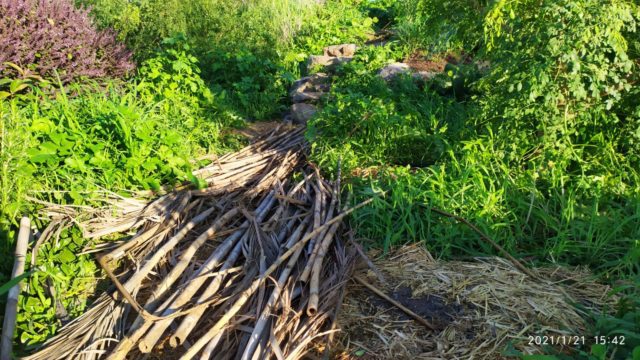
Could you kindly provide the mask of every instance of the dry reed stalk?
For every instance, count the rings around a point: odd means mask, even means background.
[[[317,254],[317,248],[316,239],[320,239],[324,238],[324,232],[320,232],[317,237],[312,239],[309,242],[308,248],[309,258],[308,263],[300,277],[300,282],[307,282],[309,276],[311,272],[311,266]],[[315,198],[313,218],[314,220],[314,229],[318,228],[322,223],[322,212],[321,208],[322,200],[321,187],[311,183],[311,187],[315,190]]]
[[[319,249],[316,256],[313,259],[313,263],[307,268],[312,268],[311,272],[311,276],[309,296],[309,303],[307,309],[307,314],[310,316],[314,316],[317,312],[319,297],[320,273],[323,260],[338,228],[339,223],[331,227],[330,227],[324,238],[319,245]]]
[[[261,336],[266,326],[273,307],[278,300],[280,295],[280,292],[293,269],[303,249],[301,246],[291,257],[285,268],[281,273],[272,293],[264,309],[258,319],[251,335],[250,340],[246,347],[241,359],[246,360],[252,358],[257,345],[257,341]],[[304,222],[299,227],[289,241],[296,243],[302,234],[302,229],[306,226]]]
[[[192,312],[184,318],[170,339],[170,345],[174,348],[184,343],[186,339],[190,334],[193,329],[202,315],[205,313],[206,309],[202,308],[201,310]],[[224,278],[221,274],[214,278],[203,292],[198,299],[198,303],[202,303],[211,297],[219,290]],[[221,268],[221,272],[231,268],[240,256],[242,243],[238,242],[232,251],[230,255]]]
[[[207,279],[203,277],[198,277],[197,275],[211,271],[221,263],[223,259],[235,244],[233,241],[228,241],[233,238],[230,238],[223,242],[202,266],[198,274],[196,274],[196,278],[191,280],[188,285],[163,313],[163,316],[168,315],[188,302],[202,286]],[[140,349],[143,353],[149,352],[153,347],[167,327],[172,323],[172,319],[164,321],[156,322],[146,335],[139,345]],[[262,209],[258,215],[258,221],[262,220],[275,201],[273,194],[270,194],[267,198],[266,206]],[[240,211],[236,208],[231,217],[235,216]],[[209,294],[205,299],[209,297],[214,294]]]
[[[155,311],[158,307],[157,301],[162,298],[184,270],[197,249],[209,238],[215,234],[223,225],[238,213],[238,209],[236,208],[223,215],[215,222],[191,244],[188,252],[182,254],[181,262],[175,265],[171,271],[154,291],[145,306],[146,311],[151,312]],[[154,322],[153,320],[144,320],[145,316],[141,315],[136,319],[129,333],[118,345],[109,358],[110,360],[123,359],[135,344],[152,326]],[[159,250],[166,253],[167,249],[171,249],[197,224],[203,221],[215,211],[216,207],[214,206],[195,217],[167,242],[164,247]],[[160,307],[161,310],[170,304],[172,299],[168,299]],[[152,259],[155,259],[156,253]]]
[[[12,352],[13,338],[17,313],[18,300],[20,292],[20,283],[16,283],[8,292],[3,323],[2,334],[2,338],[0,348],[0,358],[3,360],[10,360],[12,356]],[[31,224],[29,217],[23,217],[20,222],[19,232],[16,243],[15,258],[11,278],[14,279],[23,274],[24,270],[27,247],[31,232],[30,226]]]
[[[175,235],[170,239],[147,260],[142,268],[132,275],[124,285],[127,291],[131,292],[133,288],[138,287],[142,281],[155,267],[186,235],[195,225],[207,218],[215,209],[215,207],[202,213],[199,217],[194,218]],[[204,240],[200,239],[201,242],[212,236],[216,229],[212,225],[206,232],[201,235]]]
[[[238,313],[242,307],[249,299],[249,298],[264,281],[286,260],[299,249],[303,247],[309,240],[327,228],[340,221],[352,212],[370,203],[374,199],[369,199],[343,212],[305,236],[297,243],[283,254],[265,271],[263,275],[252,283],[250,287],[243,291],[235,302],[215,325],[208,330],[197,342],[193,344],[180,359],[187,360],[193,358],[211,339],[217,335],[219,331],[226,326],[230,319]]]
[[[109,358],[110,360],[123,359],[131,349],[145,334],[153,324],[152,322],[143,322],[143,317],[141,316],[136,319],[128,335],[120,342]],[[168,308],[172,302],[168,300],[159,307],[152,302],[160,297],[166,292],[177,277],[169,275],[163,281],[154,292],[144,307],[149,311],[154,311],[159,308],[161,310]],[[213,207],[195,218],[175,236],[182,236],[178,241],[188,233],[197,223],[201,222],[211,214],[215,207]],[[263,212],[270,207],[273,202],[273,198],[270,194],[261,204],[257,210]],[[229,246],[243,234],[242,230],[236,232],[236,236],[233,235],[222,244]],[[200,310],[194,310],[194,314],[200,312],[204,312],[204,307]],[[141,342],[142,351],[145,351],[146,347]],[[161,328],[158,325],[156,332]],[[172,238],[169,242],[176,240]],[[237,214],[237,209],[233,215]],[[175,275],[180,275],[176,271]],[[163,334],[155,335],[154,333],[154,337]]]

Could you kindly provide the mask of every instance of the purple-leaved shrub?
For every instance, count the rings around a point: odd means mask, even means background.
[[[13,70],[4,62],[10,62],[43,76],[51,77],[57,71],[62,82],[66,83],[80,77],[96,78],[103,77],[122,77],[134,69],[134,64],[131,58],[131,54],[124,45],[116,41],[115,33],[111,30],[98,31],[91,20],[88,10],[77,9],[70,0],[0,0],[0,75]]]

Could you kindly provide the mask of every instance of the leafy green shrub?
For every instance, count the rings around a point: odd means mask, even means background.
[[[529,2],[511,7],[507,5],[494,7],[488,16],[491,22],[487,23],[492,69],[479,85],[485,96],[480,100],[484,110],[483,119],[495,119],[495,131],[503,133],[509,143],[505,148],[518,144],[519,151],[512,148],[514,159],[535,148],[536,153],[546,161],[551,160],[569,172],[579,169],[583,172],[598,173],[606,170],[598,166],[599,161],[588,160],[593,156],[599,156],[596,148],[603,139],[619,150],[629,135],[620,131],[622,119],[610,111],[631,88],[634,63],[628,56],[623,31],[635,31],[636,16],[640,15],[627,1],[610,1],[582,0],[578,1],[555,1]],[[533,6],[536,10],[535,15],[529,11]],[[505,14],[515,14],[507,20]],[[592,31],[598,27],[602,27],[602,31]]]
[[[601,345],[600,353],[604,355],[609,354],[613,354],[608,358],[621,359],[637,359],[640,354],[640,277],[636,276],[635,278],[630,278],[624,286],[619,286],[612,291],[612,294],[620,295],[620,299],[616,305],[614,314],[600,314],[595,316],[596,321],[593,330],[594,334],[611,338],[624,336],[625,340],[624,345],[617,344]]]
[[[329,0],[322,6],[317,8],[315,14],[307,18],[305,22],[296,35],[294,40],[295,50],[308,55],[322,53],[322,49],[327,46],[344,43],[355,43],[360,45],[374,35],[375,31],[373,27],[378,19],[367,16],[359,6],[364,2],[351,0]]]
[[[213,97],[197,74],[194,57],[170,49],[166,54],[148,61],[141,67],[142,80],[123,87],[112,83],[105,89],[82,86],[69,86],[76,96],[70,98],[65,91],[58,92],[54,101],[46,101],[46,95],[36,90],[31,96],[14,99],[30,111],[26,113],[31,133],[37,144],[28,151],[29,161],[35,168],[34,176],[40,180],[31,186],[43,190],[51,189],[68,190],[73,201],[81,201],[77,194],[95,184],[111,189],[159,188],[160,184],[170,184],[187,179],[190,167],[190,158],[207,150],[215,150],[220,143],[219,130],[228,121],[222,114],[216,115]]]
[[[41,75],[52,77],[59,76],[65,83],[80,77],[119,77],[131,72],[135,65],[130,61],[131,55],[122,44],[117,43],[114,34],[109,31],[96,31],[87,12],[75,9],[72,3],[66,0],[1,0],[0,6],[0,76],[14,70],[6,62],[12,63]]]
[[[60,233],[59,238],[55,241],[44,243],[38,252],[38,258],[36,262],[37,269],[29,278],[19,301],[19,311],[16,319],[18,338],[22,348],[26,349],[43,342],[57,331],[61,326],[61,320],[68,321],[82,314],[89,304],[88,300],[94,293],[96,286],[97,266],[91,254],[77,255],[83,251],[84,245],[80,230],[74,227],[68,227]]]
[[[280,0],[276,1],[264,0],[243,1],[221,0],[142,0],[134,2],[123,0],[75,0],[79,6],[88,6],[102,27],[111,27],[119,31],[120,35],[135,52],[137,57],[143,59],[153,56],[163,39],[180,34],[187,36],[194,45],[197,54],[204,54],[212,50],[231,52],[237,49],[271,57],[275,56],[288,45],[309,14],[313,12],[317,4],[315,0]]]
[[[21,214],[36,212],[36,207],[24,199],[25,194],[55,203],[70,204],[92,204],[96,190],[103,189],[118,192],[140,189],[157,189],[161,186],[191,180],[192,159],[205,153],[223,151],[233,145],[233,139],[222,134],[223,129],[234,125],[238,120],[218,107],[216,99],[200,77],[196,59],[190,54],[187,44],[178,41],[167,43],[165,51],[143,63],[139,70],[139,78],[128,82],[74,83],[56,88],[29,84],[0,103],[0,115],[3,121],[2,146],[3,172],[11,175],[0,180],[3,199],[2,208],[2,256],[10,257],[13,232],[11,226]],[[71,318],[81,313],[93,292],[96,267],[90,255],[76,255],[85,244],[78,229],[68,228],[61,235],[59,241],[43,246],[36,261],[38,265],[29,281],[30,286],[21,301],[21,312],[18,319],[19,339],[25,346],[40,343],[55,332],[60,325],[55,309],[64,306]],[[10,270],[3,268],[2,277]],[[55,297],[46,289],[54,289]],[[41,228],[47,224],[36,223]]]
[[[332,169],[341,157],[344,167],[349,171],[356,167],[377,166],[387,164],[421,166],[425,166],[435,163],[449,147],[448,140],[457,137],[462,125],[461,121],[464,114],[464,107],[453,100],[440,96],[429,87],[409,76],[399,76],[388,82],[376,75],[376,70],[390,60],[395,54],[387,48],[376,48],[358,54],[354,60],[342,68],[340,79],[334,83],[329,97],[323,108],[309,123],[308,137],[314,142],[313,147],[314,158],[323,166]]]
[[[233,53],[217,51],[213,51],[207,55],[207,63],[212,64],[205,69],[205,78],[212,84],[212,89],[230,106],[240,114],[251,119],[269,119],[284,110],[283,101],[287,94],[287,88],[294,80],[292,74],[288,72],[281,66],[269,59],[257,56],[250,52],[237,50]]]
[[[428,50],[436,52],[448,50],[462,50],[469,52],[479,49],[484,42],[483,30],[485,15],[490,4],[494,3],[486,0],[409,0],[400,2],[396,5],[397,19],[396,31],[398,38],[410,48]]]
[[[341,157],[348,171],[356,167],[378,165],[370,180],[352,179],[355,193],[370,194],[377,189],[386,190],[386,195],[355,215],[355,226],[361,235],[387,247],[410,241],[425,241],[436,253],[448,256],[464,253],[494,253],[466,228],[429,211],[431,205],[471,220],[510,251],[542,261],[589,265],[610,279],[635,273],[640,256],[637,243],[640,232],[638,217],[640,186],[637,157],[638,104],[633,61],[628,57],[622,38],[634,35],[637,9],[627,2],[613,1],[604,9],[599,1],[562,1],[498,2],[482,9],[483,21],[458,39],[462,43],[491,46],[483,51],[492,60],[489,75],[477,81],[479,74],[465,64],[451,69],[420,88],[412,80],[400,78],[387,85],[371,75],[379,68],[358,60],[344,67],[345,79],[338,81],[325,108],[309,123],[314,159],[331,173]],[[440,12],[441,25],[458,26],[460,14]],[[436,5],[442,9],[456,4],[433,1],[419,3]],[[393,166],[404,164],[425,167],[410,170]],[[599,26],[602,31],[590,32]],[[487,33],[486,42],[481,30]]]
[[[160,48],[165,37],[175,38],[181,34],[188,39],[193,46],[193,54],[199,59],[204,78],[221,98],[240,115],[253,119],[269,119],[280,115],[286,104],[286,91],[291,82],[301,74],[302,64],[310,54],[321,53],[324,46],[345,42],[354,42],[361,44],[374,32],[373,26],[375,19],[367,17],[360,9],[361,1],[330,0],[321,6],[314,0],[258,0],[246,2],[223,0],[206,1],[202,0],[172,1],[146,0],[133,3],[122,0],[78,0],[79,5],[92,6],[92,12],[102,25],[120,30],[120,36],[133,49],[138,59],[148,59]]]

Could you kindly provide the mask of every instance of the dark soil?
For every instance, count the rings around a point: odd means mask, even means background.
[[[408,287],[401,287],[389,295],[389,296],[415,313],[429,321],[435,326],[439,328],[444,328],[458,317],[464,313],[464,309],[462,305],[453,303],[449,304],[445,303],[441,297],[434,295],[428,295],[421,297],[413,298],[411,289]],[[375,306],[387,310],[403,320],[413,319],[390,303],[376,296],[372,295],[369,299],[370,303]]]
[[[438,55],[428,56],[418,53],[414,53],[407,59],[405,61],[411,68],[417,71],[438,72],[443,72],[447,64],[459,65],[460,64],[468,64],[472,62],[472,60],[467,54],[459,54],[447,53]]]

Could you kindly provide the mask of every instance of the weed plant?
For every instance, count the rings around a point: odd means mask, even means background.
[[[224,130],[237,124],[240,120],[219,106],[215,97],[200,77],[197,59],[189,53],[190,47],[182,42],[168,41],[163,52],[141,64],[137,78],[125,83],[114,80],[63,85],[28,83],[0,102],[2,175],[0,179],[2,258],[12,258],[15,225],[22,214],[34,214],[37,209],[24,195],[58,204],[95,205],[96,192],[106,190],[126,194],[133,190],[160,190],[162,186],[191,181],[199,185],[189,170],[199,165],[191,160],[207,153],[220,153],[238,145],[234,136],[224,135]],[[42,342],[55,333],[64,319],[70,319],[82,313],[93,293],[99,273],[91,255],[78,255],[86,245],[78,228],[70,227],[62,232],[57,240],[44,245],[35,261],[36,266],[20,299],[17,337],[25,350]],[[11,262],[4,262],[2,268],[3,284],[10,271]],[[37,219],[34,224],[42,230],[47,224]],[[69,318],[61,317],[60,309],[64,309]]]

